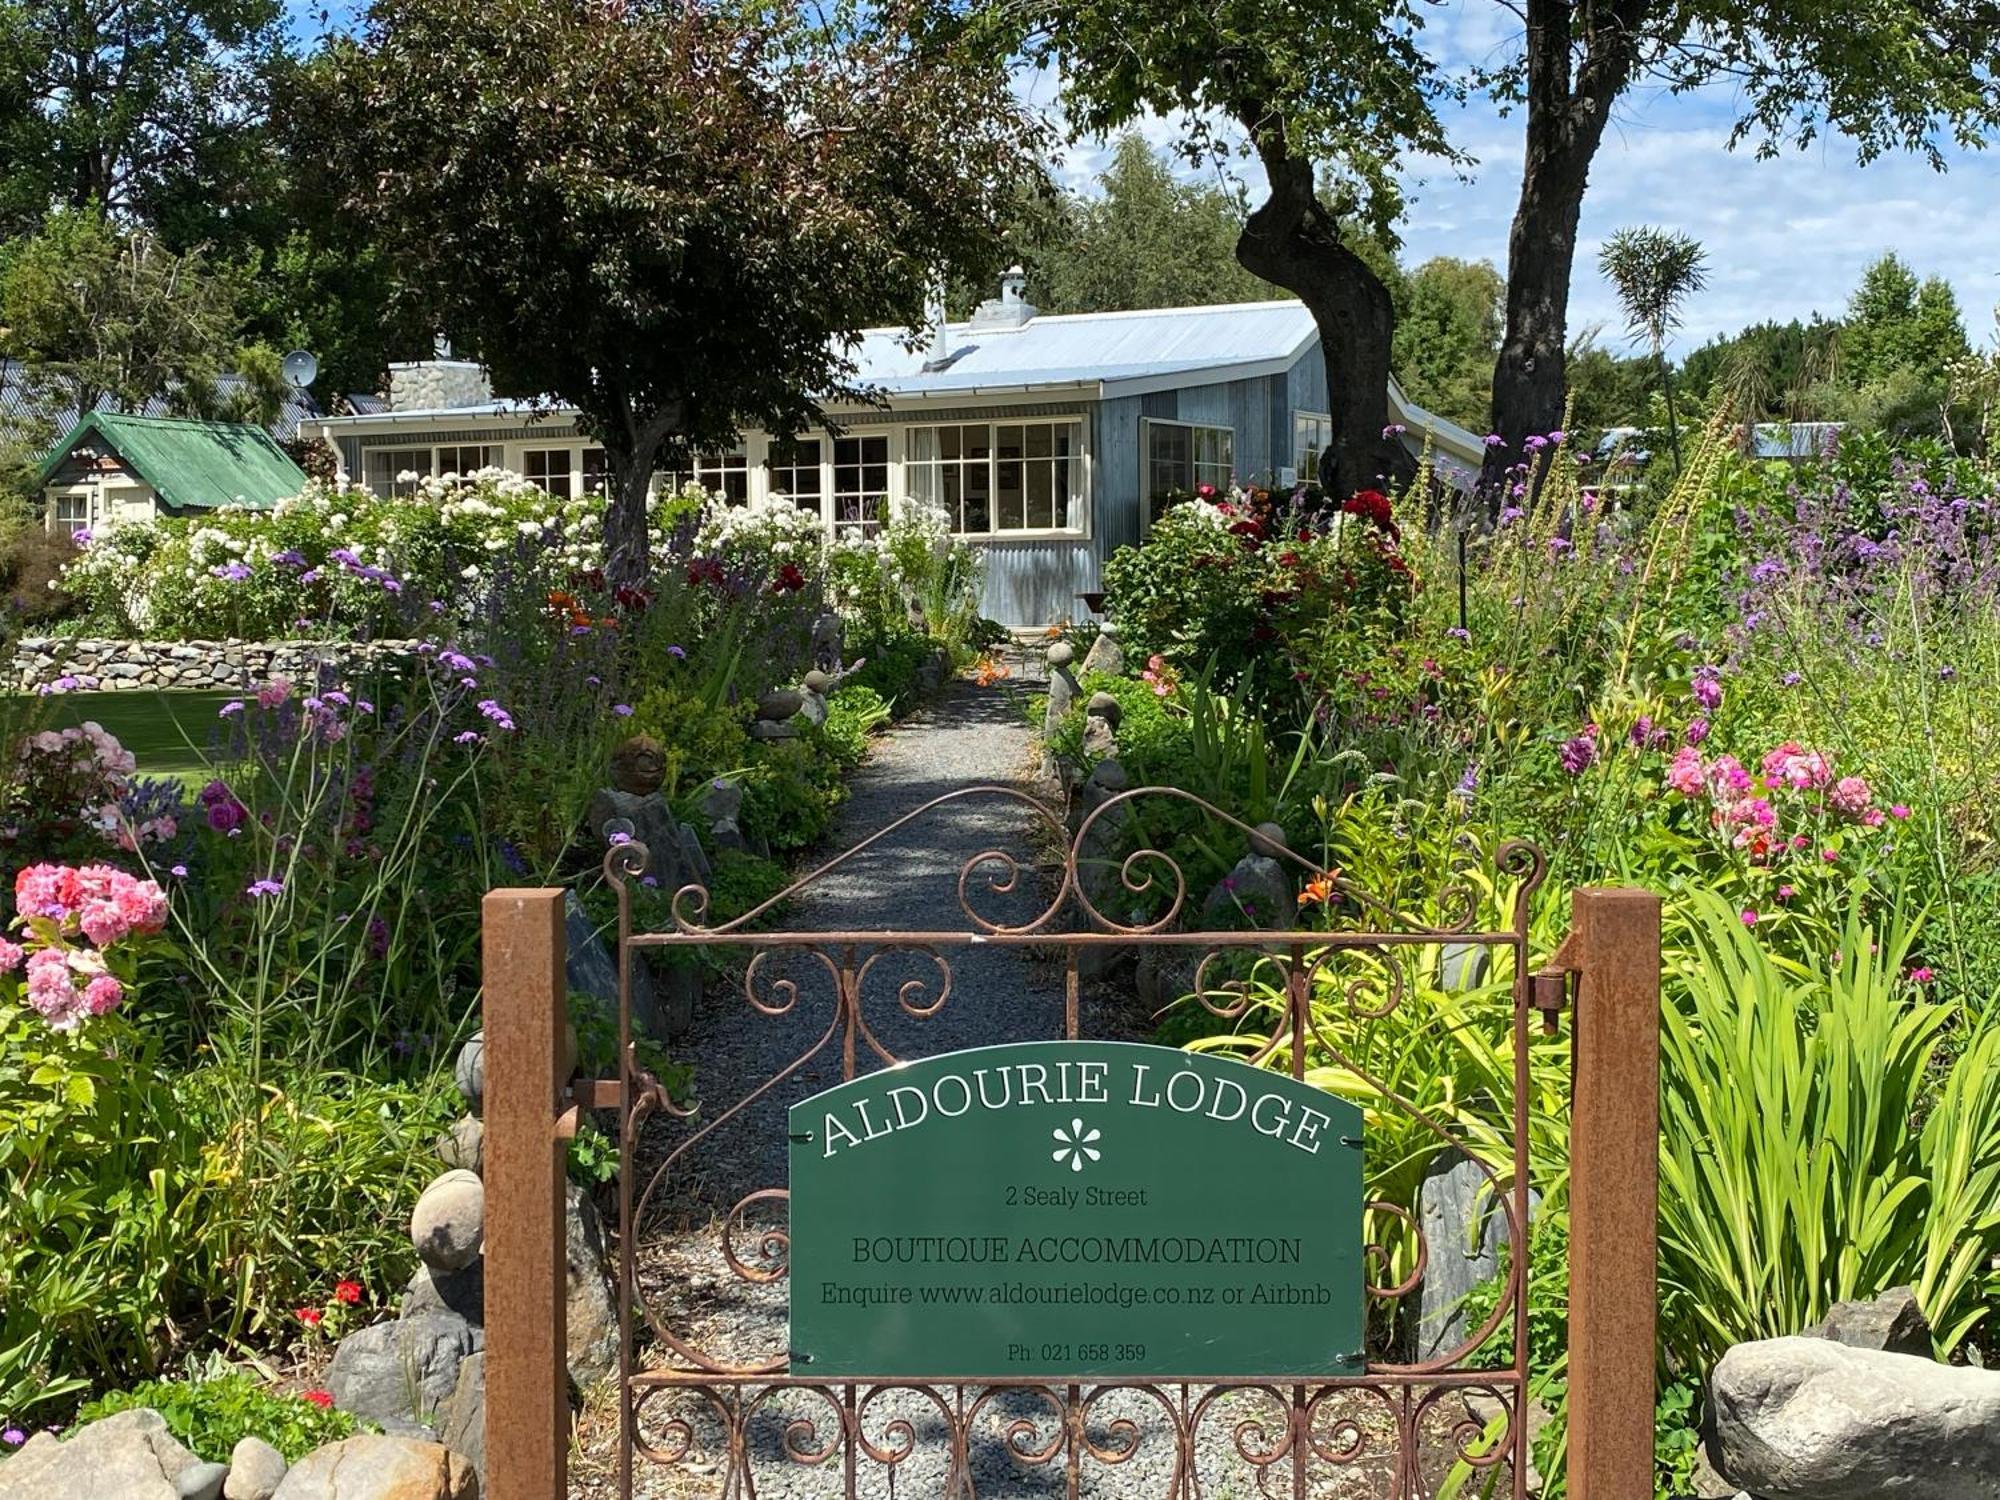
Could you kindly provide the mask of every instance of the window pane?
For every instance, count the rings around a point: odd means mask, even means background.
[[[997,530],[1019,530],[1025,526],[1023,503],[1023,461],[1002,458],[998,463]]]
[[[939,429],[926,427],[911,428],[907,435],[909,459],[914,462],[925,462],[939,458]],[[886,437],[884,441],[884,454],[886,459]]]
[[[1025,454],[1031,458],[1044,458],[1051,455],[1054,439],[1054,435],[1058,430],[1067,431],[1067,427],[1060,429],[1048,424],[1036,424],[1025,429]]]
[[[956,427],[945,427],[936,430],[939,447],[939,457],[946,459],[956,459],[961,456],[960,451],[961,429]]]
[[[1076,524],[1075,518],[1081,514],[1081,496],[1079,492],[1083,467],[1081,463],[1060,457],[1053,465],[1055,510],[1051,524],[1060,528]]]
[[[1053,467],[1049,462],[1030,462],[1027,467],[1026,525],[1030,528],[1048,528],[1059,523],[1055,517],[1054,496],[1055,477]]]
[[[961,470],[963,489],[961,531],[984,534],[992,529],[991,468],[983,463],[964,465]]]
[[[1008,425],[997,428],[996,453],[1002,460],[1021,457],[1024,450],[1023,427],[1016,425]]]
[[[964,457],[968,459],[983,459],[989,457],[992,451],[991,430],[983,425],[963,427],[961,435],[961,444]]]
[[[604,493],[607,487],[608,469],[605,452],[601,447],[593,447],[582,450],[581,461],[583,476],[583,494],[590,495]]]

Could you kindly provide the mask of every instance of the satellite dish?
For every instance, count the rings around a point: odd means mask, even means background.
[[[285,355],[281,362],[281,369],[286,382],[297,389],[304,389],[312,384],[318,374],[318,364],[314,355],[304,350],[296,350]]]

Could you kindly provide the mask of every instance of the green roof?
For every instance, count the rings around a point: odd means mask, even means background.
[[[37,483],[44,486],[77,445],[92,433],[155,491],[162,504],[173,509],[211,509],[231,504],[263,509],[302,491],[306,475],[263,429],[254,425],[94,412],[84,417],[44,462]]]

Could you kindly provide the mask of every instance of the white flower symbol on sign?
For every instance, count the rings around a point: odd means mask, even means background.
[[[1095,1163],[1102,1155],[1094,1145],[1101,1137],[1101,1132],[1093,1127],[1086,1133],[1083,1121],[1073,1118],[1067,1131],[1058,1125],[1051,1136],[1059,1146],[1052,1154],[1052,1159],[1059,1164],[1067,1160],[1073,1172],[1081,1172],[1087,1160]]]

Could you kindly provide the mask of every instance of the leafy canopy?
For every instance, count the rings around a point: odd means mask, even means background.
[[[345,209],[387,252],[408,294],[457,345],[486,364],[501,392],[568,401],[605,446],[621,492],[612,512],[614,543],[640,545],[636,511],[653,464],[732,443],[746,424],[785,434],[821,423],[826,403],[858,397],[852,335],[869,324],[921,326],[926,291],[940,268],[991,265],[1001,203],[1032,162],[1035,132],[1009,93],[1004,71],[913,46],[894,8],[841,6],[826,11],[704,3],[607,5],[594,0],[381,0],[362,39],[333,46],[316,72],[316,107],[328,121],[324,165]]]
[[[1679,326],[1681,304],[1706,284],[1706,256],[1702,246],[1690,236],[1649,226],[1621,229],[1608,237],[1599,254],[1600,269],[1614,287],[1632,333],[1648,341],[1657,354],[1670,332]]]

